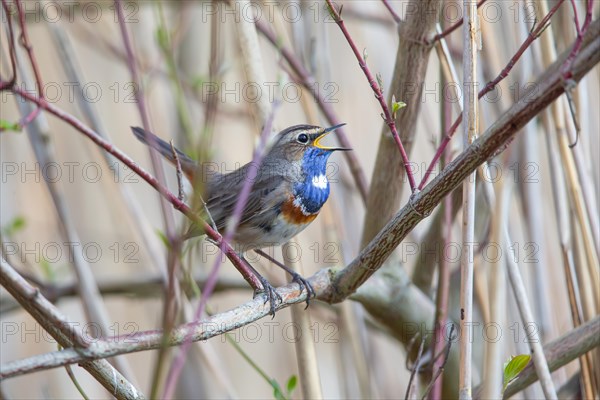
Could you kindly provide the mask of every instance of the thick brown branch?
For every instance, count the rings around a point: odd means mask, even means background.
[[[505,148],[520,129],[565,91],[560,68],[568,54],[565,54],[548,69],[528,93],[493,124],[484,135],[470,146],[451,163],[405,207],[399,212],[349,266],[338,272],[334,270],[322,270],[309,279],[319,299],[332,303],[341,301],[351,294],[379,268],[410,230],[437,206],[439,202],[481,164]],[[98,341],[92,348],[79,350],[68,349],[53,353],[51,357],[46,357],[44,367],[49,368],[85,360],[110,357],[115,355],[158,348],[162,343],[162,331],[149,331],[115,341]],[[252,322],[268,314],[269,310],[260,297],[235,309],[213,316],[207,320],[182,326],[174,330],[170,338],[169,345],[181,344],[191,328],[194,341],[203,340]],[[578,81],[600,61],[600,21],[595,21],[586,34],[582,48],[572,64],[573,79]],[[280,309],[305,300],[306,292],[300,292],[295,285],[277,289],[283,300]],[[2,366],[0,376],[7,377],[17,364],[23,366],[24,360]],[[587,342],[590,346],[597,346],[598,334]],[[177,202],[176,198],[169,200]]]
[[[484,134],[463,152],[428,185],[423,190],[412,197],[410,202],[397,213],[351,264],[337,274],[333,280],[333,284],[328,293],[322,294],[321,298],[331,303],[340,302],[364,283],[384,262],[410,231],[434,209],[442,200],[449,193],[480,165],[503,150],[520,130],[524,126],[540,112],[566,91],[560,68],[568,54],[563,54],[537,81],[521,100],[500,117]],[[573,64],[572,72],[574,81],[579,81],[600,59],[600,20],[596,20],[590,27],[584,40],[584,45]]]
[[[554,371],[600,345],[600,315],[596,318],[570,331],[561,337],[544,346],[544,353],[549,365],[550,370]],[[504,398],[508,398],[527,387],[538,380],[534,366],[531,362],[506,389],[504,394]],[[474,388],[475,398],[478,398],[480,388]]]

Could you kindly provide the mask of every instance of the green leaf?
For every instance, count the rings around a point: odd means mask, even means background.
[[[401,109],[402,108],[406,107],[406,103],[405,103],[401,101],[400,102],[396,101],[394,94],[392,97],[392,116],[395,120],[397,111]]]
[[[366,63],[366,61],[368,57],[367,49],[365,48],[364,47],[363,54],[363,59]]]
[[[14,131],[19,132],[21,131],[21,127],[19,123],[17,122],[10,122],[6,120],[2,119],[0,119],[0,132],[3,131]]]
[[[297,384],[297,377],[296,375],[292,375],[288,380],[286,386],[286,388],[288,396],[290,396],[293,390],[296,388]]]
[[[8,237],[10,237],[22,230],[26,225],[26,221],[24,217],[20,216],[17,216],[14,218],[5,225],[2,229],[2,234]]]
[[[162,241],[166,248],[170,248],[170,244],[169,240],[166,235],[163,231],[157,229],[156,232],[159,237],[160,240]]]
[[[280,387],[278,383],[275,379],[270,379],[269,382],[270,384],[273,388],[273,394],[275,399],[278,400],[286,400],[286,398]]]
[[[529,363],[531,359],[531,355],[527,354],[520,354],[522,355],[512,356],[510,360],[505,364],[504,368],[503,391],[507,389],[506,388],[511,381],[518,377],[518,376]]]

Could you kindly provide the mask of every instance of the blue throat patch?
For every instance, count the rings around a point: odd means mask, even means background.
[[[333,151],[324,150],[314,147],[310,147],[304,153],[301,166],[304,178],[304,181],[294,185],[294,196],[299,198],[305,212],[311,214],[318,212],[326,201],[330,193],[330,189],[328,181],[320,181],[324,187],[319,187],[313,184],[313,179],[317,179],[321,176],[326,177],[326,171],[327,161]]]

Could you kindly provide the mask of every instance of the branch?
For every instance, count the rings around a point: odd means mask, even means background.
[[[406,103],[406,107],[397,115],[396,126],[400,128],[400,138],[408,155],[410,154],[416,133],[417,119],[422,103],[422,95],[431,47],[427,45],[425,39],[435,33],[442,2],[435,0],[413,0],[405,7],[411,14],[405,16],[405,21],[398,25],[398,45],[392,81],[390,87],[390,95]],[[372,176],[361,244],[362,248],[390,221],[400,205],[402,191],[406,180],[404,174],[405,166],[398,154],[395,141],[388,133],[388,126],[383,126]]]
[[[461,18],[455,23],[453,25],[446,29],[442,32],[437,34],[432,38],[428,40],[428,44],[434,44],[435,42],[444,38],[450,34],[458,28],[463,25],[463,18]],[[477,4],[477,8],[479,8],[482,4],[486,2],[488,0],[480,0]]]
[[[354,41],[346,27],[340,13],[341,9],[338,12],[330,0],[326,0],[330,12],[349,44],[374,93],[383,111],[384,119],[385,123],[387,124],[399,150],[409,182],[412,192],[414,192],[416,187],[414,178],[408,157],[398,133],[394,120],[383,95],[383,89],[376,81],[367,65],[365,60],[359,51]]]
[[[255,22],[258,30],[274,47],[278,49],[283,57],[287,62],[299,79],[299,83],[303,85],[315,99],[324,115],[332,126],[339,125],[342,121],[337,115],[330,103],[325,100],[320,90],[314,90],[315,79],[305,67],[298,57],[289,49],[281,45],[280,41],[273,31],[264,23],[262,19],[257,19]],[[364,171],[361,166],[355,152],[348,151],[343,152],[360,195],[365,204],[367,200],[368,186]],[[346,128],[341,127],[336,130],[336,135],[342,147],[352,148],[346,134]]]
[[[80,331],[75,329],[75,324],[71,323],[61,314],[59,310],[41,295],[39,291],[23,279],[4,259],[0,257],[0,283],[47,332],[63,347],[76,352],[80,349],[93,351],[95,347],[94,343],[90,343],[81,335]],[[144,398],[143,394],[130,382],[105,360],[91,361],[81,359],[80,364],[85,369],[112,394],[119,399],[139,399]],[[4,379],[5,366],[16,365],[22,367],[28,365],[18,362],[0,365],[0,378]],[[23,368],[17,368],[16,372],[22,373]]]
[[[252,162],[256,167],[251,169],[246,176],[236,202],[224,236],[219,247],[220,251],[219,257],[216,257],[211,268],[206,284],[203,289],[200,301],[194,314],[194,322],[198,322],[204,313],[208,299],[212,294],[216,286],[218,278],[218,273],[222,264],[227,244],[232,241],[240,223],[246,205],[250,196],[252,188],[258,176],[258,172],[266,153],[266,146],[267,140],[272,131],[273,122],[278,103],[275,103],[266,120],[260,138],[260,142],[255,150]],[[191,345],[191,335],[188,335],[172,365],[164,388],[163,398],[172,398],[181,372],[185,363],[188,352]],[[272,310],[276,301],[266,284],[264,288],[267,292],[267,298]]]
[[[209,317],[204,320],[181,325],[173,329],[165,344],[162,330],[143,331],[126,336],[97,339],[89,347],[67,348],[22,360],[6,363],[0,366],[0,380],[36,371],[49,369],[86,361],[106,358],[121,354],[158,349],[164,346],[175,346],[182,345],[187,339],[195,342],[209,339],[253,322],[265,316],[270,314],[270,307],[261,297],[257,297],[252,300],[231,310]],[[277,293],[282,297],[282,302],[275,305],[277,310],[306,301],[307,291],[300,291],[296,283],[292,283],[285,287],[278,288]],[[322,292],[330,283],[329,270],[322,270],[310,278],[311,284],[317,293]],[[38,293],[39,298],[44,298]]]
[[[410,204],[401,209],[372,242],[343,270],[323,269],[309,279],[319,299],[332,303],[343,301],[378,269],[406,235],[411,230],[449,193],[482,163],[504,149],[525,124],[566,91],[559,70],[565,55],[549,68],[538,80],[538,84],[533,87],[520,102],[514,105],[503,115],[477,140],[462,153],[423,190],[414,196]],[[159,348],[162,344],[162,331],[146,331],[124,338],[97,341],[92,349],[67,349],[53,353],[45,358],[44,369],[100,358],[110,357],[116,355]],[[203,321],[183,325],[173,330],[168,342],[170,346],[182,344],[186,335],[191,329],[193,341],[205,340],[255,321],[269,314],[269,307],[262,298],[256,298],[249,302],[229,311],[210,317]],[[586,34],[582,48],[572,64],[573,79],[578,81],[600,61],[600,21],[595,21]],[[276,308],[280,309],[306,300],[306,291],[300,292],[296,283],[276,290],[283,300]],[[43,103],[43,108],[65,118],[65,114],[45,102],[14,88],[15,92],[33,102]],[[0,366],[0,377],[15,376],[15,364],[23,365],[25,361],[18,361]],[[178,210],[190,212],[173,196],[168,198]],[[120,157],[128,158],[110,145],[107,150]],[[591,346],[597,346],[600,339],[597,335],[589,340]],[[552,368],[552,357],[548,357]],[[20,374],[28,371],[22,368]],[[146,172],[137,168],[141,173]],[[96,141],[92,134],[91,139]]]
[[[464,15],[463,38],[463,85],[464,89],[462,118],[466,121],[463,127],[463,147],[470,146],[476,140],[479,130],[479,119],[477,90],[476,86],[477,74],[477,37],[478,25],[477,6],[474,0],[463,0]],[[474,170],[463,182],[462,243],[463,250],[461,255],[460,264],[460,332],[467,332],[472,323],[473,317],[473,285],[474,265],[473,248],[470,244],[474,243],[476,174]],[[467,400],[472,399],[472,341],[460,335],[462,339],[459,344],[460,354],[459,377],[459,398]]]
[[[480,165],[506,148],[521,128],[561,95],[565,93],[566,88],[559,68],[567,54],[563,56],[549,67],[518,103],[514,105],[491,125],[481,137],[474,142],[454,160],[421,191],[414,195],[406,206],[402,208],[348,266],[334,276],[332,288],[322,295],[321,299],[333,303],[341,301],[349,294],[355,292],[383,263],[410,231],[422,220],[455,188]],[[600,61],[600,20],[596,20],[590,27],[584,40],[584,45],[573,64],[572,72],[574,80],[578,81]]]
[[[102,296],[124,296],[142,298],[156,297],[163,294],[164,282],[162,275],[156,274],[139,274],[128,279],[119,278],[117,279],[99,279],[97,282],[98,288]],[[27,280],[38,287],[40,291],[50,302],[55,303],[61,299],[75,296],[79,296],[78,284],[76,282],[64,283],[57,283],[41,282],[32,279],[20,271],[18,272]],[[249,289],[247,283],[239,278],[231,278],[224,276],[220,276],[214,291],[241,290],[245,290]],[[20,308],[18,302],[14,301],[11,296],[0,296],[0,316]],[[206,285],[207,275],[199,273],[191,277],[199,287]]]
[[[495,88],[510,72],[520,58],[527,49],[543,32],[546,28],[551,18],[558,9],[564,0],[559,0],[555,5],[542,20],[540,24],[531,32],[516,52],[511,58],[503,70],[498,75],[495,79],[487,83],[485,87],[478,93],[478,98],[481,98]],[[439,146],[428,168],[419,185],[419,191],[426,184],[438,161],[447,145],[462,121],[462,114],[460,114],[447,132]]]
[[[552,372],[580,357],[591,350],[600,346],[600,316],[597,317],[570,331],[564,335],[544,346],[544,353],[549,365],[550,371]],[[504,393],[504,398],[508,398],[519,392],[538,380],[534,365],[530,363],[519,375],[513,382],[509,384]],[[480,388],[475,388],[476,398]]]
[[[382,0],[382,1],[384,5],[387,9],[396,23],[398,23],[402,22],[401,18],[399,16],[390,5],[388,0]]]
[[[218,244],[222,241],[221,235],[217,232],[199,216],[193,212],[191,208],[158,182],[158,180],[145,170],[139,166],[136,162],[108,141],[103,138],[76,118],[43,99],[37,97],[18,87],[14,87],[9,90],[27,100],[36,104],[46,111],[52,114],[67,123],[90,139],[100,147],[123,163],[155,189],[171,203],[175,209],[181,212],[192,221],[204,229],[204,233],[206,234]],[[254,288],[262,288],[262,284],[246,264],[233,249],[228,243],[226,249],[226,254],[232,263],[240,272],[245,280]]]

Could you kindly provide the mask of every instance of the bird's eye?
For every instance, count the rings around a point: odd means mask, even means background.
[[[299,143],[304,144],[308,143],[309,139],[308,135],[303,133],[299,135],[298,134],[297,140]]]

